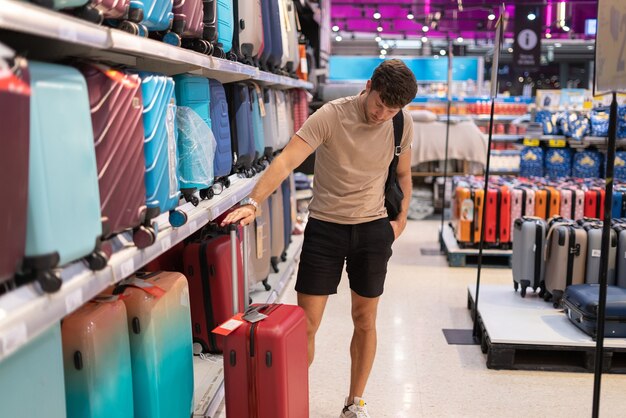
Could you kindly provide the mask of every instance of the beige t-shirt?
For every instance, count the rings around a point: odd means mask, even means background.
[[[366,122],[363,106],[358,96],[339,99],[329,102],[308,118],[302,127],[296,134],[316,151],[313,188],[313,198],[309,206],[310,215],[319,220],[342,224],[357,224],[373,221],[387,216],[384,200],[384,187],[394,152],[393,122],[390,120],[379,125],[371,125]],[[403,154],[411,148],[413,133],[412,119],[408,111],[404,110],[404,126],[401,144]]]

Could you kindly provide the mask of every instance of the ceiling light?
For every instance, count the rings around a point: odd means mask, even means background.
[[[524,82],[524,78],[523,77],[519,77],[518,80],[521,84],[522,83]]]
[[[382,32],[383,31],[383,27],[382,26],[378,26],[377,29],[378,32]]]
[[[440,49],[440,55],[442,56],[446,55],[446,51],[442,49],[441,51]]]
[[[381,49],[381,52],[380,50],[381,55],[385,55],[387,54],[387,50],[385,49]]]
[[[513,48],[511,47],[509,47],[508,50],[509,53],[513,53]]]
[[[425,43],[428,41],[428,38],[425,36],[424,35],[421,39],[422,42]]]
[[[340,28],[338,27],[340,26],[334,25],[332,28],[332,29],[334,32],[338,32]]]
[[[388,49],[389,48],[389,44],[386,43],[382,45],[383,50],[384,49]]]
[[[424,32],[428,32],[429,31],[429,27],[426,25],[425,24],[422,28],[423,33]]]
[[[412,20],[414,19],[414,14],[411,12],[413,11],[409,11],[407,15],[407,19]]]
[[[380,36],[376,36],[375,39],[376,42],[380,42],[382,38]]]
[[[592,50],[594,49],[594,46],[593,45],[589,45],[588,47],[587,45],[587,49]]]
[[[457,42],[462,43],[464,41],[463,37],[460,36],[457,38]]]
[[[557,48],[559,48],[563,45],[560,43],[556,43],[553,45]]]
[[[373,14],[374,19],[378,19],[377,20],[381,18],[381,14],[377,11]]]
[[[534,12],[530,12],[527,16],[528,20],[533,21],[536,19],[536,14]]]
[[[562,27],[563,31],[568,32],[570,31],[570,27],[566,25],[563,25]]]
[[[492,21],[495,20],[495,15],[492,13],[491,12],[488,16],[488,20]]]
[[[342,37],[341,35],[337,35],[335,39],[337,42],[341,42],[343,38]]]
[[[552,38],[552,37],[551,33],[547,32],[549,33],[546,33],[545,37],[548,39]]]
[[[381,59],[385,59],[385,55],[382,55],[382,54],[378,57]]]

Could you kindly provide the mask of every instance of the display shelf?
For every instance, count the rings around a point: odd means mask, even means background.
[[[43,293],[36,283],[25,285],[0,296],[0,361],[55,324],[108,287],[120,281],[186,238],[241,200],[249,194],[260,176],[258,173],[254,178],[244,179],[231,176],[231,187],[212,199],[203,201],[196,207],[188,203],[178,208],[186,213],[188,220],[181,228],[172,228],[167,221],[168,214],[163,214],[156,218],[158,233],[156,241],[153,245],[141,250],[132,245],[132,239],[129,233],[119,235],[111,240],[114,252],[105,269],[97,272],[90,271],[81,261],[70,264],[61,270],[63,284],[58,292],[51,294]]]
[[[498,134],[494,134],[492,135],[492,139],[493,141],[504,142],[515,142],[520,141],[524,139],[524,135],[518,135]],[[488,134],[483,134],[486,140],[487,138],[488,140]]]
[[[443,177],[445,173],[441,172],[412,172],[412,177]],[[448,172],[447,175],[449,177],[466,175],[466,173],[460,172]]]
[[[201,356],[194,356],[194,375],[195,391],[194,396],[195,404],[193,417],[214,417],[224,398],[224,382],[223,359],[222,355],[205,355]],[[256,285],[250,293],[253,303],[274,303],[279,299],[288,283],[296,271],[303,243],[303,235],[292,235],[292,242],[287,251],[286,261],[278,264],[279,272],[270,274],[267,280],[271,287],[270,291],[264,291],[261,284]]]
[[[467,121],[471,120],[481,122],[488,122],[490,119],[490,115],[481,115],[451,115],[450,118],[451,121]],[[494,121],[499,122],[512,122],[520,119],[524,120],[528,119],[528,115],[494,115]],[[443,115],[439,115],[438,118],[441,121],[447,121],[447,115]]]
[[[492,149],[490,152],[492,156],[517,156],[521,155],[521,151],[519,150],[496,150]]]
[[[47,60],[60,60],[66,58],[81,58],[99,61],[110,64],[127,66],[138,70],[155,71],[170,75],[189,72],[213,78],[225,83],[251,79],[278,88],[299,88],[312,89],[312,83],[261,71],[254,67],[202,54],[154,40],[137,36],[112,28],[96,25],[80,19],[31,4],[6,0],[0,0],[0,40],[19,51],[28,51],[28,58]]]

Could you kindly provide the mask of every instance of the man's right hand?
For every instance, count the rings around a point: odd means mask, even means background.
[[[238,223],[242,226],[248,225],[254,221],[256,217],[256,208],[252,205],[245,205],[238,208],[232,212],[227,215],[221,223],[222,228],[227,225]]]

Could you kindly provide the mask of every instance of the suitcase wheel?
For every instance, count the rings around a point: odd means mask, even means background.
[[[515,280],[513,284],[514,286],[514,290],[517,292],[519,288],[519,283],[516,281]]]
[[[521,288],[521,293],[520,293],[522,298],[525,298],[526,297],[527,287],[525,286]]]
[[[182,38],[176,33],[171,31],[166,33],[163,37],[163,42],[178,47],[180,47],[182,42]]]
[[[187,215],[186,213],[182,211],[177,209],[177,210],[170,211],[169,216],[169,220],[170,224],[174,227],[180,227],[184,225],[187,221]]]
[[[212,54],[213,56],[218,58],[225,59],[227,58],[227,56],[223,49],[221,47],[217,46],[215,46],[214,48],[213,46]]]
[[[138,24],[128,21],[122,21],[118,27],[121,30],[129,33],[135,35],[139,35],[139,33],[140,29]]]
[[[231,184],[230,180],[231,179],[227,178],[226,179],[223,184],[224,184],[224,187],[229,188]]]
[[[264,287],[265,290],[267,291],[271,290],[271,287],[268,282],[268,281],[267,277],[266,279],[262,281],[262,283]]]
[[[106,255],[102,250],[98,249],[86,257],[86,260],[90,269],[96,271],[104,269],[108,263],[108,259]]]
[[[129,19],[130,21],[138,23],[143,21],[144,16],[144,12],[143,8],[130,8],[129,11]]]
[[[43,291],[47,293],[53,293],[59,290],[62,284],[61,278],[59,274],[51,271],[47,271],[42,273],[37,277],[37,281],[38,281]]]
[[[212,188],[206,188],[208,189],[204,189],[200,190],[199,195],[200,193],[200,198],[204,200],[207,199],[212,199],[215,193],[214,192]]]
[[[133,231],[133,241],[136,246],[140,249],[146,248],[150,246],[155,242],[156,238],[156,232],[154,228],[147,226],[143,225]]]
[[[86,5],[82,7],[75,10],[73,14],[77,17],[85,20],[99,25],[103,23],[104,18],[102,12],[90,5]]]

